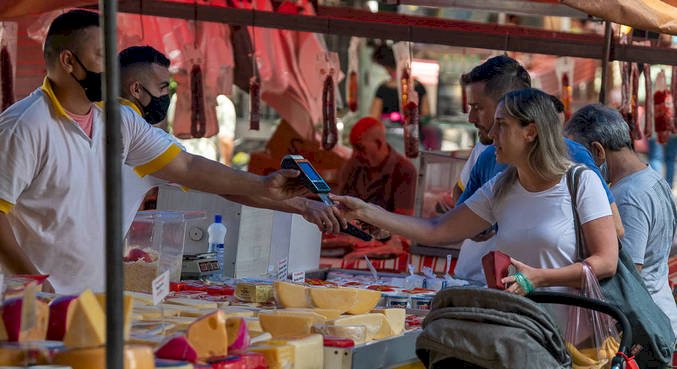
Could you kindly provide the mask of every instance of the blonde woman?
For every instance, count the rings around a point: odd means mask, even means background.
[[[391,214],[376,206],[354,198],[333,196],[343,206],[346,217],[358,219],[428,245],[443,245],[461,241],[477,234],[495,223],[499,225],[496,237],[497,249],[509,255],[518,273],[503,280],[508,286],[507,291],[523,295],[534,289],[564,290],[581,287],[582,263],[575,263],[576,240],[570,196],[566,181],[566,171],[571,165],[562,136],[562,122],[557,114],[554,97],[536,89],[523,89],[508,93],[500,101],[495,112],[495,123],[490,133],[496,147],[496,161],[509,165],[505,171],[487,183],[461,206],[440,217],[427,219]],[[577,207],[587,248],[590,256],[586,261],[600,280],[615,274],[618,256],[616,233],[609,205],[600,179],[591,171],[584,171],[581,177],[577,197]],[[557,308],[554,312],[560,327],[565,328],[566,310]]]

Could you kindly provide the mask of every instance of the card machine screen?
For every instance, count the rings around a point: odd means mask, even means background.
[[[319,181],[323,181],[323,180],[310,164],[307,162],[299,162],[298,164],[301,170],[302,171],[306,174],[309,179],[314,182]]]

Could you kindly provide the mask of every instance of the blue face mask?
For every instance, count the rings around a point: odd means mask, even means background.
[[[599,167],[602,177],[606,183],[610,183],[610,179],[608,170],[608,166],[606,160],[604,162],[599,165]]]

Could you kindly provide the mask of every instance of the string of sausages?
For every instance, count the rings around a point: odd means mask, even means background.
[[[203,93],[203,82],[201,66],[197,64],[193,64],[190,74],[191,78],[191,134],[193,138],[200,138],[205,136],[206,128],[205,103]]]
[[[351,112],[356,112],[358,107],[358,98],[357,100],[358,92],[358,76],[356,71],[351,71],[348,78],[347,93],[347,99],[348,107]]]
[[[2,101],[0,103],[0,111],[3,111],[14,103],[14,91],[13,70],[9,51],[6,45],[0,49],[0,81],[2,81],[1,92]]]
[[[645,118],[645,122],[644,133],[645,137],[649,138],[653,135],[654,129],[654,93],[652,92],[653,88],[650,70],[650,65],[644,62],[643,67],[643,72],[645,80],[645,106],[644,110]]]
[[[258,77],[255,75],[250,78],[249,85],[249,110],[250,126],[250,130],[260,130],[260,113],[261,91],[261,85]]]
[[[334,79],[331,74],[328,74],[324,82],[322,94],[322,121],[323,125],[322,134],[322,146],[324,150],[332,150],[337,143],[338,139],[338,131],[336,121],[335,89]]]

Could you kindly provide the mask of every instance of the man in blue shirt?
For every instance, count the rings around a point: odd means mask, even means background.
[[[516,60],[503,55],[491,58],[461,77],[462,87],[467,91],[467,102],[470,108],[469,117],[474,117],[471,121],[478,129],[480,140],[483,144],[489,145],[480,155],[475,165],[471,171],[469,180],[462,194],[457,201],[456,206],[461,204],[492,178],[507,167],[496,162],[495,148],[489,134],[493,126],[496,106],[502,96],[511,91],[531,87],[531,80],[529,74]],[[477,281],[484,282],[484,277],[481,261],[482,256],[496,248],[492,238],[495,233],[496,225],[471,240],[466,240],[462,246],[455,270],[455,274],[459,277]],[[594,171],[602,180],[611,207],[619,238],[623,233],[623,228],[613,196],[602,176],[595,164],[590,153],[584,146],[565,138],[572,161],[586,165]],[[554,98],[556,105],[560,105],[559,110],[563,108],[558,100]]]

